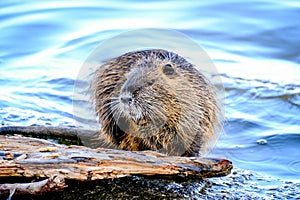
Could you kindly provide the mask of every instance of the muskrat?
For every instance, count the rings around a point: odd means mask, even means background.
[[[216,130],[220,127],[219,114],[219,108],[217,103],[215,91],[213,86],[203,74],[199,72],[197,68],[181,56],[175,53],[160,49],[150,49],[126,53],[118,57],[108,60],[96,70],[91,86],[93,93],[92,98],[96,114],[101,125],[100,134],[104,134],[108,141],[121,149],[138,151],[145,150],[159,150],[170,155],[195,156],[207,151],[210,147],[210,143],[216,141],[217,137]]]

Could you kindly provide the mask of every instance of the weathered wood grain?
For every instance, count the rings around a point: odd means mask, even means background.
[[[12,196],[16,193],[17,194],[27,194],[36,195],[41,193],[46,192],[64,189],[66,187],[67,187],[63,178],[58,176],[53,176],[53,177],[40,181],[29,183],[20,183],[8,184],[4,184],[0,185],[0,194],[1,196],[1,192],[9,192],[9,195],[8,200],[10,200]]]
[[[98,148],[94,149],[82,146],[69,146],[57,144],[41,139],[17,136],[10,136],[0,135],[0,179],[3,177],[43,177],[48,178],[56,175],[60,175],[67,179],[72,179],[81,181],[123,177],[133,175],[169,177],[188,177],[203,178],[227,175],[232,168],[231,162],[225,159],[220,159],[193,157],[184,157],[168,156],[152,151],[134,152],[119,150]]]

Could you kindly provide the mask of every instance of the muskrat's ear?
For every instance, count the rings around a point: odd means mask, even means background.
[[[162,69],[164,74],[168,76],[174,75],[175,73],[175,71],[172,65],[171,64],[168,64],[164,65]]]

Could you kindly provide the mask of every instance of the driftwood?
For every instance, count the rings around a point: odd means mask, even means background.
[[[22,183],[6,184],[2,184],[0,187],[0,192],[3,191],[9,191],[10,195],[9,194],[8,200],[16,193],[19,194],[30,194],[35,195],[44,192],[59,190],[63,189],[63,188],[67,187],[63,178],[58,176],[54,176],[52,177],[41,181],[30,183]]]
[[[59,180],[63,179],[83,181],[117,178],[134,175],[178,179],[176,178],[198,179],[223,176],[229,174],[233,166],[230,161],[224,159],[220,159],[196,157],[185,157],[169,156],[152,151],[135,152],[101,148],[93,149],[83,146],[78,146],[74,145],[68,146],[62,144],[58,144],[42,139],[11,135],[0,135],[0,179],[16,177],[23,178],[45,178],[44,182],[40,183],[39,182],[22,185],[17,183],[0,185],[0,193],[4,191],[10,190],[10,192],[23,193],[27,191],[23,189],[29,187],[28,194],[33,192],[37,193],[52,190],[61,189],[65,187],[64,182],[59,181],[53,182],[53,177],[59,177]],[[38,183],[38,187],[33,185]],[[51,183],[52,187],[47,186]]]
[[[57,140],[61,140],[59,139],[71,141],[74,143],[80,139],[78,138],[82,135],[83,136],[88,134],[89,135],[95,135],[97,134],[97,130],[89,130],[72,127],[63,127],[47,126],[43,126],[34,125],[30,126],[12,126],[0,127],[0,135],[19,134],[30,137],[54,138]]]
[[[174,176],[208,177],[223,176],[228,174],[232,166],[230,161],[223,159],[218,159],[194,157],[173,157],[151,151],[136,152],[108,149],[92,149],[82,146],[67,146],[53,143],[45,140],[39,139],[16,136],[0,136],[0,154],[3,158],[0,162],[0,177],[14,176],[23,177],[33,177],[38,175],[40,177],[50,177],[56,175],[63,175],[64,178],[84,181],[108,178],[116,178],[131,175],[140,175],[151,176],[156,175],[167,176],[171,175]]]

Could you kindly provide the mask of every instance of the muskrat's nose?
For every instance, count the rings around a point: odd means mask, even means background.
[[[121,102],[125,104],[131,104],[133,100],[131,97],[121,97]]]

